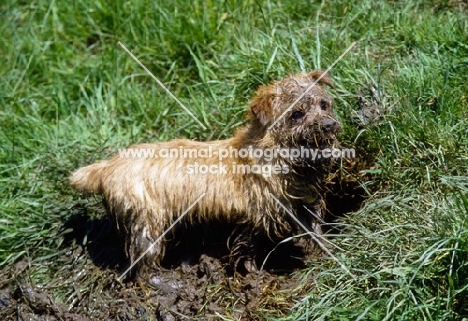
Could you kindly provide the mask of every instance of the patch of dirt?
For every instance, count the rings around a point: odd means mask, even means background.
[[[7,320],[184,320],[198,320],[215,319],[228,316],[232,319],[263,320],[265,311],[274,310],[276,314],[287,313],[293,302],[293,298],[301,295],[299,274],[291,275],[292,270],[271,269],[258,272],[241,274],[229,268],[226,256],[215,257],[203,253],[199,255],[196,262],[179,262],[187,256],[182,250],[182,256],[171,255],[164,263],[164,268],[150,271],[144,276],[126,277],[120,282],[119,277],[128,265],[117,235],[106,218],[98,219],[91,219],[82,214],[76,214],[64,226],[67,240],[57,255],[49,260],[32,262],[23,260],[0,271],[2,278],[0,282],[0,316]],[[220,246],[207,246],[212,250]],[[285,255],[290,250],[278,252]]]

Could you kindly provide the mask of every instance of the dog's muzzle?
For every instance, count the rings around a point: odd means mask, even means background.
[[[341,131],[342,128],[340,123],[333,119],[329,117],[325,117],[321,120],[320,125],[320,126],[324,131],[329,132],[336,132],[334,133]]]

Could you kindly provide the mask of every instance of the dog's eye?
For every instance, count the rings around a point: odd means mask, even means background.
[[[320,103],[320,107],[322,110],[326,110],[329,106],[329,102],[325,100],[321,100]]]
[[[300,120],[304,115],[305,114],[301,111],[294,111],[291,116],[291,120],[292,119],[296,121]]]

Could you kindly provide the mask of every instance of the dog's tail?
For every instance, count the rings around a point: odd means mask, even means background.
[[[74,172],[70,180],[70,185],[75,189],[79,191],[92,191],[99,194],[103,194],[102,183],[103,177],[102,172],[107,166],[107,161],[100,161],[100,162],[81,168]]]

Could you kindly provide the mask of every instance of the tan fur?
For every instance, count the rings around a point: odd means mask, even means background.
[[[289,236],[299,228],[283,209],[270,195],[274,195],[302,221],[313,229],[314,220],[307,211],[301,210],[305,206],[316,213],[319,200],[314,192],[327,169],[327,162],[313,163],[300,159],[278,158],[268,161],[264,159],[235,157],[223,159],[221,163],[227,165],[228,174],[187,174],[187,166],[195,164],[216,165],[220,162],[217,156],[210,158],[123,158],[118,154],[111,158],[77,170],[71,178],[71,186],[80,191],[91,191],[103,195],[107,210],[125,236],[127,252],[132,262],[142,253],[193,203],[204,193],[207,193],[187,214],[188,223],[192,220],[203,221],[221,220],[250,225],[253,230],[260,229],[270,234]],[[234,137],[224,140],[201,142],[186,140],[176,140],[152,144],[142,144],[129,147],[134,149],[193,148],[199,149],[211,147],[213,151],[231,148],[290,148],[299,146],[325,148],[336,143],[336,133],[341,129],[331,109],[331,98],[319,84],[333,85],[326,74],[273,128],[267,129],[323,72],[314,71],[308,74],[298,74],[259,88],[248,109],[250,123],[236,132]],[[232,167],[233,163],[249,165],[288,165],[290,170],[287,174],[273,174],[269,177],[259,174],[234,174]],[[165,244],[162,240],[150,250],[144,261],[145,265],[158,264],[163,256]],[[303,112],[304,116],[299,119],[293,119],[293,111]]]

